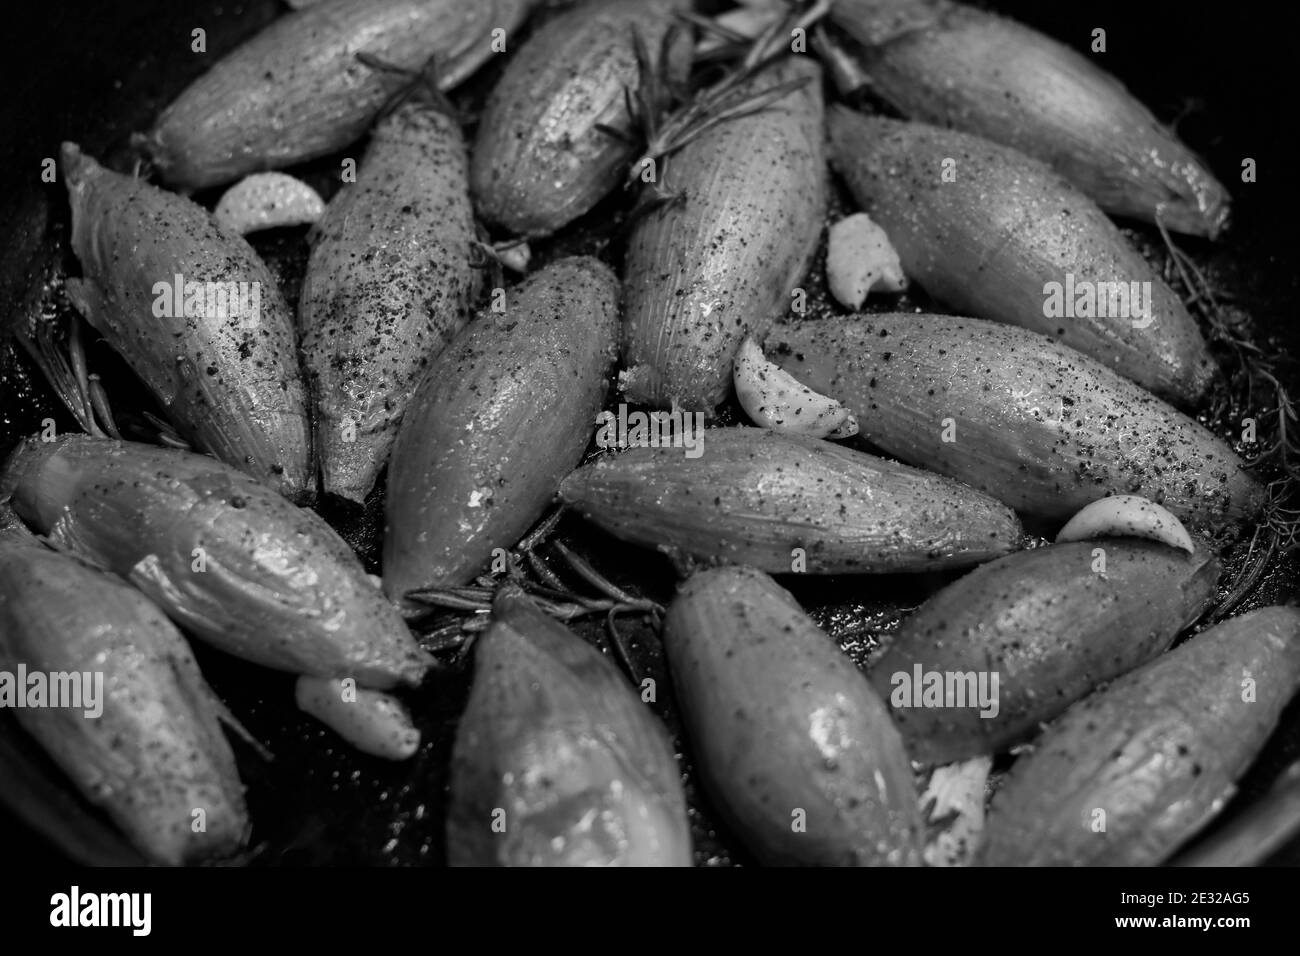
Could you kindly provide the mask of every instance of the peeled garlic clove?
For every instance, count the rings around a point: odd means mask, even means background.
[[[1134,536],[1159,542],[1194,553],[1195,548],[1190,536],[1178,518],[1162,506],[1140,496],[1128,495],[1117,495],[1104,498],[1087,505],[1072,517],[1057,535],[1057,543],[1111,536]]]
[[[830,227],[827,266],[827,277],[832,294],[845,307],[856,310],[861,307],[870,291],[877,287],[886,292],[900,292],[908,285],[897,253],[884,230],[864,213],[857,213],[844,218]]]
[[[842,404],[803,385],[789,373],[767,360],[753,338],[747,336],[741,344],[733,364],[733,379],[739,401],[750,419],[756,424],[774,431],[817,438],[848,438],[858,433],[858,422]]]
[[[934,768],[920,801],[927,823],[933,826],[946,817],[952,818],[924,847],[924,859],[929,866],[965,866],[970,864],[982,839],[985,817],[985,791],[992,761],[990,756],[978,756],[970,759]]]
[[[276,172],[266,172],[249,175],[224,192],[213,213],[218,222],[236,232],[243,234],[267,229],[315,223],[323,214],[325,205],[320,195],[311,187],[293,176]]]
[[[531,250],[529,244],[524,240],[517,241],[499,244],[494,247],[494,253],[503,266],[513,272],[521,274],[526,274],[531,260]]]
[[[357,687],[354,680],[301,676],[296,683],[295,695],[298,708],[322,721],[362,752],[392,760],[403,760],[412,757],[420,747],[420,733],[413,725],[409,712],[400,701],[386,693]]]

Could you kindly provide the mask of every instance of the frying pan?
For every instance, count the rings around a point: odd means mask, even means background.
[[[16,320],[68,312],[59,278],[77,267],[67,249],[68,212],[62,183],[43,183],[40,164],[67,138],[121,170],[132,168],[126,140],[212,62],[284,12],[279,0],[47,0],[8,11],[11,42],[0,71],[0,455],[49,416],[67,431],[76,427],[8,333]],[[1288,128],[1292,92],[1292,11],[1272,4],[1190,7],[1185,2],[1105,0],[1066,4],[1006,0],[988,5],[1085,51],[1095,27],[1107,30],[1106,66],[1207,160],[1235,196],[1234,227],[1218,245],[1180,239],[1222,295],[1253,317],[1256,344],[1280,357],[1295,351],[1299,206]],[[254,865],[438,865],[444,861],[443,825],[451,745],[469,687],[470,656],[452,649],[431,679],[409,699],[425,739],[417,758],[397,765],[358,754],[293,707],[292,678],[236,661],[201,646],[195,649],[207,677],[249,729],[275,753],[269,763],[235,743],[255,830],[245,862]],[[58,772],[0,711],[0,777],[34,795],[21,816],[0,808],[0,825],[12,860],[63,860],[66,851],[47,834],[54,827],[81,833],[73,860],[101,863],[133,861],[133,851],[104,831],[98,813],[63,787]],[[921,575],[783,581],[859,663],[869,658],[879,638],[948,577]],[[666,561],[649,554],[628,561],[628,549],[566,517],[558,534],[616,582],[662,602],[671,597],[675,575]],[[658,704],[682,757],[698,863],[708,866],[752,862],[697,790],[673,700]],[[1239,817],[1300,754],[1300,703],[1295,703],[1211,832]],[[539,264],[564,253],[595,252],[618,265],[617,225],[628,210],[624,197],[615,197],[536,252]],[[615,649],[601,625],[586,625],[579,633],[621,657],[631,674],[671,687],[657,638],[647,624],[628,622]],[[92,340],[88,354],[119,410],[132,422],[152,403],[106,346]],[[374,569],[383,505],[373,500],[364,512],[326,506],[324,511]],[[254,240],[295,302],[304,252],[302,234],[286,230]],[[1297,592],[1296,563],[1284,555],[1273,562],[1239,610],[1293,599]],[[491,65],[456,98],[471,119],[500,67]],[[819,256],[809,281],[813,316],[829,313]],[[320,189],[332,188],[325,160],[302,171]],[[1299,838],[1270,858],[1273,864],[1300,864]],[[1257,183],[1242,183],[1239,173],[1244,158],[1256,160]],[[1152,250],[1159,246],[1151,230],[1133,228],[1130,236]],[[207,54],[191,52],[191,30],[206,30]],[[1284,385],[1300,394],[1300,373],[1287,363]],[[1227,561],[1230,572],[1241,563],[1241,547]]]

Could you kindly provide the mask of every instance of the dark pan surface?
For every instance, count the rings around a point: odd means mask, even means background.
[[[3,70],[0,103],[0,226],[0,330],[15,318],[67,310],[58,279],[77,266],[66,251],[67,211],[62,184],[42,184],[39,165],[66,138],[121,169],[130,169],[125,140],[211,62],[282,13],[278,0],[119,1],[24,4]],[[1291,184],[1289,114],[1291,25],[1271,5],[1238,5],[1230,22],[1197,14],[1181,2],[1048,4],[1009,0],[991,5],[1083,50],[1094,27],[1108,30],[1106,65],[1207,159],[1237,199],[1233,230],[1218,246],[1181,240],[1224,294],[1253,317],[1258,344],[1279,355],[1296,350],[1297,191]],[[456,720],[469,691],[469,656],[444,655],[445,667],[410,698],[425,741],[417,758],[399,766],[358,755],[292,706],[292,680],[197,647],[206,674],[237,715],[276,755],[269,764],[236,743],[255,827],[251,864],[441,864],[448,767]],[[783,580],[860,663],[896,622],[948,578],[931,576]],[[675,735],[686,774],[698,862],[717,865],[749,862],[693,785],[658,641],[651,630],[628,618],[620,629],[636,678],[653,677],[661,690],[658,708]],[[62,431],[76,427],[6,336],[0,340],[0,454],[50,416]],[[566,518],[559,533],[614,581],[666,602],[675,578],[666,560],[649,553],[630,558],[627,548]],[[617,264],[620,249],[614,229],[628,205],[618,196],[535,253],[538,264],[563,253],[594,252]],[[1300,704],[1294,704],[1222,820],[1258,796],[1287,764],[1300,758]],[[120,363],[102,344],[91,343],[89,359],[128,418],[151,405]],[[287,231],[254,239],[295,301],[305,247],[300,233]],[[375,569],[383,503],[373,500],[365,513],[324,508]],[[1296,592],[1294,561],[1278,560],[1241,609],[1292,599]],[[0,811],[12,858],[50,858],[52,846]],[[830,313],[819,258],[807,283],[815,315]],[[496,74],[490,67],[457,100],[470,117]],[[0,713],[0,763],[10,747],[31,751],[7,715]],[[325,192],[331,189],[332,158],[296,171]],[[1260,181],[1244,185],[1236,172],[1245,156],[1257,160]],[[207,56],[190,53],[190,30],[207,30]],[[603,627],[590,624],[581,633],[609,651]],[[1300,840],[1271,862],[1300,864]],[[1134,230],[1134,238],[1158,252],[1153,231]],[[1287,386],[1300,392],[1300,377],[1288,366]],[[891,307],[928,304],[919,296]],[[1214,422],[1227,436],[1237,429],[1226,422]]]

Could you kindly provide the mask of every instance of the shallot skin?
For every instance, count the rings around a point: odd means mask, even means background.
[[[771,865],[919,866],[922,827],[908,755],[885,705],[833,639],[813,623],[790,594],[761,572],[743,566],[702,571],[687,580],[671,606],[665,624],[665,648],[702,780],[732,826],[762,863]]]
[[[1044,732],[1033,751],[1018,760],[991,802],[982,861],[991,866],[1146,866],[1159,864],[1221,811],[1236,790],[1235,782],[1254,760],[1300,684],[1300,611],[1291,607],[1268,607],[1222,622],[1073,706]]]
[[[619,284],[607,266],[592,258],[574,257],[556,261],[505,293],[502,313],[485,307],[427,367],[406,412],[392,454],[385,503],[386,526],[383,560],[384,589],[395,602],[415,588],[466,584],[483,570],[497,549],[510,550],[551,503],[563,478],[578,462],[596,431],[596,418],[608,389],[616,353]]]
[[[381,110],[432,58],[441,90],[456,86],[494,55],[492,30],[503,29],[506,42],[528,13],[533,0],[326,0],[285,15],[216,63],[165,109],[139,145],[170,187],[191,190],[223,184],[253,171],[281,168],[334,152],[362,137]],[[373,58],[369,64],[357,59],[359,54]]]
[[[400,422],[424,369],[468,320],[482,284],[481,270],[475,267],[476,233],[468,190],[466,149],[457,122],[430,106],[412,100],[398,108],[375,127],[354,184],[342,186],[316,228],[298,307],[303,359],[312,400],[315,447],[320,464],[322,491],[363,502],[389,458]]]
[[[829,113],[831,161],[864,209],[884,228],[899,255],[905,272],[931,294],[957,311],[1028,328],[1051,337],[1098,360],[1177,405],[1194,406],[1205,396],[1217,370],[1197,325],[1175,293],[1093,202],[1040,162],[980,138],[927,125],[867,116],[837,105]],[[1092,292],[1096,301],[1076,308],[1075,287]],[[1058,289],[1056,306],[1049,289]]]
[[[766,343],[766,355],[810,388],[843,401],[859,422],[860,434],[887,453],[982,489],[1030,518],[1062,524],[1081,508],[1108,493],[1138,494],[1161,504],[1191,529],[1228,533],[1260,513],[1266,502],[1265,490],[1225,441],[1189,417],[1089,357],[1029,330],[976,319],[927,314],[876,314],[795,324],[775,330]]]
[[[681,198],[644,216],[632,230],[624,270],[623,392],[631,402],[710,413],[730,392],[733,355],[746,334],[762,335],[774,319],[790,310],[796,289],[810,265],[824,221],[828,184],[825,159],[820,67],[809,57],[796,54],[749,80],[750,94],[801,78],[808,82],[757,113],[718,124],[663,161],[663,188]]]
[[[943,707],[896,705],[892,711],[914,760],[941,765],[979,755],[1001,753],[1032,735],[1038,727],[1100,684],[1129,671],[1166,650],[1184,627],[1192,623],[1213,600],[1221,566],[1216,559],[1202,555],[1194,557],[1165,546],[1132,539],[1104,539],[1024,550],[983,565],[937,593],[906,618],[871,672],[872,683],[886,701],[920,666],[923,673],[998,673],[997,713],[946,701]]]
[[[639,37],[652,59],[658,57],[666,35],[674,26],[673,11],[690,6],[688,0],[589,0],[565,11],[537,30],[511,60],[485,106],[473,150],[471,176],[476,208],[483,219],[514,234],[531,238],[550,235],[590,209],[621,182],[636,151],[626,97],[641,87],[634,42]],[[669,62],[656,65],[679,79],[689,65],[690,44],[688,32],[679,29],[676,41],[668,45]],[[606,126],[630,138],[625,140],[597,127]]]
[[[452,761],[451,805],[447,825],[449,863],[454,866],[690,866],[692,861],[690,832],[680,774],[666,730],[611,661],[540,609],[516,590],[505,589],[494,600],[492,626],[476,641],[474,686],[458,729]]]
[[[678,559],[746,564],[772,574],[799,570],[815,574],[914,572],[969,567],[1018,549],[1024,535],[1015,514],[988,495],[937,475],[825,441],[757,428],[731,427],[702,430],[702,454],[692,459],[676,446],[634,447],[583,466],[564,480],[560,490],[563,501],[581,515],[623,540],[660,550]]]
[[[1161,224],[1173,231],[1215,239],[1226,225],[1230,210],[1230,194],[1199,159],[1113,76],[1098,66],[1097,61],[1025,25],[993,13],[944,0],[837,0],[829,19],[860,44],[858,52],[874,93],[908,118],[973,133],[1043,160],[1110,214]]]
[[[82,277],[68,280],[68,293],[83,316],[118,351],[160,402],[177,430],[198,448],[296,498],[310,496],[311,443],[292,313],[270,272],[244,238],[219,225],[204,208],[180,196],[104,168],[72,144],[64,144],[62,166],[72,211],[72,247],[81,263]],[[233,287],[246,290],[248,307],[236,314],[205,295],[186,305],[190,286],[197,290]]]
[[[73,435],[46,442],[36,438],[25,440],[6,462],[0,492],[11,494],[15,513],[54,543],[130,581],[190,632],[228,653],[273,669],[319,677],[353,677],[359,685],[380,690],[419,683],[431,662],[346,543],[315,512],[296,507],[267,486],[207,456],[135,443]]]
[[[88,800],[101,807],[149,861],[163,865],[181,865],[232,856],[244,846],[250,825],[234,756],[217,720],[225,710],[203,679],[188,644],[173,624],[143,595],[117,578],[36,543],[16,543],[0,539],[0,669],[12,675],[21,663],[30,673],[84,675],[100,682],[97,717],[86,717],[86,709],[61,706],[19,707],[11,710],[20,725],[36,739]]]

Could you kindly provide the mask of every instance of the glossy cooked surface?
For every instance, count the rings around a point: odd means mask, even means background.
[[[1096,686],[1129,671],[1166,650],[1181,631],[1199,617],[1214,598],[1220,563],[1204,550],[1193,556],[1163,545],[1119,538],[1054,545],[1018,552],[983,565],[937,593],[906,618],[869,676],[879,695],[892,704],[893,690],[915,685],[915,672],[998,675],[996,715],[946,699],[942,707],[918,707],[903,694],[892,712],[914,760],[940,765],[982,754],[1004,753]]]
[[[594,258],[576,257],[556,261],[506,293],[504,312],[484,309],[426,369],[399,431],[388,475],[383,566],[384,588],[394,601],[418,587],[466,584],[485,568],[495,548],[510,550],[540,516],[592,440],[613,367],[616,345],[618,283],[610,269]]]
[[[615,536],[677,556],[746,564],[773,574],[801,570],[819,574],[933,570],[974,565],[1021,547],[1021,528],[1014,514],[988,496],[942,477],[816,439],[777,434],[764,429],[736,427],[704,430],[702,453],[691,459],[683,447],[636,447],[586,465],[565,479],[560,490],[565,503]]]
[[[690,7],[686,0],[590,0],[572,7],[544,25],[522,45],[490,95],[480,120],[470,168],[476,209],[485,220],[514,234],[529,237],[549,235],[590,209],[623,180],[628,165],[635,157],[636,145],[596,128],[598,123],[630,136],[638,135],[627,109],[627,95],[637,93],[641,84],[633,39],[639,37],[656,64],[667,32],[674,26],[673,9]],[[679,78],[690,55],[689,34],[678,26],[677,42],[672,46],[673,71]],[[669,64],[657,64],[667,72]]]
[[[1209,388],[1216,369],[1197,326],[1178,297],[1094,203],[1041,163],[980,138],[928,125],[867,116],[837,105],[828,115],[831,161],[865,211],[886,230],[907,275],[955,311],[1033,329],[1087,354],[1180,406],[1195,404]],[[1060,285],[1060,309],[1048,306],[1048,283]],[[1130,298],[1111,301],[1109,283],[1121,283]],[[1079,294],[1092,288],[1096,305],[1079,304]]]
[[[975,319],[935,315],[885,314],[835,318],[776,329],[767,341],[767,356],[809,387],[843,401],[856,416],[863,437],[900,459],[953,477],[991,493],[1021,513],[1061,523],[1090,502],[1111,492],[1133,493],[1160,503],[1192,528],[1227,528],[1260,513],[1265,493],[1229,446],[1201,425],[1090,358],[1029,331]]]
[[[433,59],[440,89],[453,88],[493,55],[493,29],[512,31],[525,17],[532,0],[323,0],[307,8],[286,14],[227,55],[194,82],[160,115],[143,146],[165,180],[175,188],[194,189],[225,183],[250,172],[290,165],[338,150],[361,137],[384,105]],[[356,59],[362,53],[391,68],[378,68]]]
[[[466,148],[457,122],[432,107],[411,101],[378,123],[357,173],[357,183],[344,186],[331,201],[315,232],[299,305],[302,353],[314,410],[314,437],[324,491],[363,502],[389,457],[399,423],[424,368],[467,321],[481,285],[481,271],[474,266],[476,233],[468,191]]]
[[[690,866],[691,844],[678,767],[666,732],[654,713],[608,658],[544,613],[518,592],[505,591],[494,601],[492,626],[476,643],[473,690],[458,729],[452,763],[451,800],[448,822],[448,854],[451,865],[550,866],[577,865],[632,866]]]
[[[152,862],[174,866],[234,854],[245,842],[250,825],[234,757],[217,721],[222,706],[206,684],[183,636],[149,599],[117,579],[39,545],[0,541],[0,669],[12,677],[22,665],[28,675],[76,674],[91,679],[97,707],[56,706],[16,707],[11,711],[26,731],[36,738],[87,799],[101,807]],[[194,830],[196,808],[203,810],[204,829]]]
[[[760,571],[735,567],[697,573],[685,582],[669,610],[663,633],[676,695],[682,707],[699,773],[724,815],[761,862],[774,865],[918,865],[922,828],[910,762],[886,706],[831,638],[810,620],[792,596]]]
[[[1099,67],[1106,56],[1093,52],[1093,59],[1015,20],[943,0],[909,0],[906,23],[890,16],[899,5],[889,0],[837,0],[830,19],[848,35],[865,44],[860,61],[871,77],[872,90],[906,117],[983,136],[1046,162],[1111,214],[1162,223],[1173,231],[1215,237],[1227,221],[1230,195],[1196,156],[1112,75]]]
[[[428,865],[442,862],[444,782],[454,726],[469,688],[470,658],[427,685],[416,714],[427,738],[417,761],[397,766],[363,757],[291,705],[291,680],[199,646],[204,671],[255,733],[277,753],[274,765],[245,767],[256,815],[257,865],[351,864]],[[81,131],[98,152],[109,139],[143,127],[205,62],[184,44],[195,13],[157,0],[144,0],[133,34],[120,33],[120,11],[100,5],[71,16],[45,7],[32,43],[14,51],[15,75],[7,116],[14,135],[0,139],[0,165],[12,174],[11,189],[0,198],[0,218],[11,225],[9,251],[22,254],[31,232],[22,218],[9,219],[16,201],[48,196],[53,232],[41,254],[63,255],[58,225],[67,215],[62,197],[30,173],[40,164],[41,145]],[[1214,167],[1232,175],[1243,134],[1269,127],[1277,104],[1254,94],[1262,76],[1285,73],[1284,35],[1257,18],[1210,19],[1169,15],[1169,5],[1047,5],[1019,0],[999,0],[997,7],[1081,46],[1096,21],[1111,26],[1117,13],[1136,35],[1165,37],[1160,56],[1114,35],[1106,64],[1170,122],[1192,103],[1202,104],[1178,122],[1184,137],[1213,153]],[[1185,244],[1220,293],[1233,295],[1237,311],[1254,316],[1257,340],[1278,347],[1293,338],[1287,270],[1296,243],[1285,177],[1263,176],[1256,186],[1236,186],[1240,225],[1222,245]],[[874,644],[876,627],[886,627],[939,583],[934,578],[806,578],[783,581],[859,662]],[[654,555],[635,551],[572,517],[562,522],[561,538],[622,584],[667,600],[674,579],[668,564]],[[0,445],[6,449],[52,414],[63,428],[74,427],[25,361],[0,356]],[[719,827],[690,767],[683,779],[690,795],[697,860],[702,866],[753,862],[734,835]],[[282,0],[248,0],[236,7],[216,2],[223,15],[207,18],[210,51],[223,49],[285,12]],[[533,243],[535,261],[546,261],[556,250],[602,250],[606,225],[617,222],[634,197],[629,194],[547,244]],[[1294,747],[1294,721],[1287,722],[1243,783],[1243,806],[1263,790]],[[1285,599],[1293,588],[1293,560],[1273,560],[1249,600]],[[291,299],[296,292],[298,236],[252,236],[253,244],[269,258],[293,256],[285,282]],[[141,407],[124,370],[101,361],[98,366],[119,415]],[[7,846],[16,860],[48,858],[49,848],[18,825],[8,830]],[[629,649],[635,664],[668,682],[649,632]],[[1203,69],[1240,49],[1253,51],[1254,70]],[[868,309],[901,311],[930,304],[918,291],[897,304],[892,298],[868,300]],[[822,291],[816,266],[808,279],[812,315],[834,314]],[[339,525],[367,560],[375,552],[377,533]],[[56,311],[60,286],[45,287],[40,273],[25,287]],[[337,177],[338,157],[330,157],[302,174],[323,168],[321,189]],[[603,623],[584,621],[578,631],[600,646]],[[119,39],[84,57],[86,37]],[[456,101],[472,114],[481,99],[469,90]],[[681,724],[670,702],[660,711],[676,734]],[[492,65],[473,89],[485,90],[499,73]],[[620,619],[622,633],[640,635],[639,621]],[[1268,165],[1268,143],[1259,144],[1261,168]],[[1158,243],[1154,230],[1139,230],[1142,239]]]
[[[990,865],[1157,865],[1222,809],[1236,783],[1272,732],[1283,709],[1300,684],[1300,610],[1272,606],[1221,623],[1074,706],[1045,732],[1032,753],[1017,762],[994,798],[988,819],[984,861]]]
[[[269,667],[320,677],[353,677],[360,685],[383,689],[402,683],[417,685],[429,663],[397,612],[367,575],[349,546],[314,512],[294,506],[270,488],[208,457],[160,447],[75,435],[49,442],[25,441],[8,461],[3,479],[17,515],[56,544],[128,579],[185,628],[228,653]]]
[[[624,321],[622,390],[630,402],[711,413],[730,391],[733,354],[747,333],[763,334],[773,319],[791,309],[793,293],[810,264],[823,224],[827,192],[820,68],[810,57],[794,55],[757,75],[745,88],[750,94],[805,76],[809,82],[759,112],[716,126],[659,164],[660,187],[683,198],[640,219],[629,238],[624,271]]]
[[[306,492],[311,454],[301,374],[298,366],[292,314],[270,272],[243,238],[218,225],[205,208],[141,180],[107,170],[71,144],[65,144],[62,165],[72,211],[72,246],[81,265],[82,278],[68,281],[69,295],[84,318],[119,352],[166,410],[169,420],[197,447],[295,497]],[[205,293],[207,284],[244,283],[248,296],[237,311]],[[175,285],[204,284],[202,300],[177,309]]]

